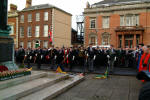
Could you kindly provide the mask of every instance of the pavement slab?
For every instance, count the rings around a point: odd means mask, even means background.
[[[85,76],[85,80],[76,86],[72,88],[66,92],[60,95],[53,99],[51,100],[138,100],[139,91],[142,86],[141,82],[138,80],[137,80],[135,76],[124,76],[112,75],[107,79],[94,79],[94,77],[98,74],[89,74]]]

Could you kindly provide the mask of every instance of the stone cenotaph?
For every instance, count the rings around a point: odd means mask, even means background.
[[[8,16],[7,18],[8,10],[7,12],[8,4],[8,0],[1,0],[0,3],[0,65],[6,66],[8,69],[9,70],[14,70],[18,69],[18,68],[15,63],[14,58],[14,42],[13,40],[9,35],[11,29],[7,24],[7,20]]]

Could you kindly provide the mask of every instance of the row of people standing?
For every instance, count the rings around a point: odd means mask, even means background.
[[[24,63],[24,62],[28,64],[28,67],[32,66],[29,64],[32,63],[37,63],[38,70],[39,69],[41,68],[41,64],[52,64],[50,65],[52,69],[56,66],[61,66],[63,70],[64,68],[64,67],[68,66],[71,72],[72,68],[80,65],[84,72],[87,69],[92,72],[94,70],[102,66],[104,67],[108,66],[108,60],[111,67],[110,67],[112,72],[114,68],[114,66],[123,67],[121,66],[130,67],[135,67],[138,65],[138,61],[139,49],[136,49],[132,50],[128,48],[124,49],[114,49],[112,45],[110,48],[102,48],[96,47],[98,48],[93,48],[90,44],[88,48],[78,47],[80,48],[71,48],[73,47],[67,48],[60,48],[56,47],[56,48],[53,47],[49,49],[43,48],[45,49],[41,49],[39,46],[37,49],[26,49],[26,50],[21,47],[17,50],[16,49],[15,54],[16,62],[20,63]]]

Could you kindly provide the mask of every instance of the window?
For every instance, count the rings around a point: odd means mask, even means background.
[[[20,46],[24,47],[24,42],[20,42]]]
[[[90,28],[95,28],[96,26],[96,20],[95,19],[91,19],[90,22]]]
[[[123,16],[120,16],[120,26],[134,26],[139,25],[139,15],[127,15]]]
[[[35,28],[35,37],[39,37],[39,34],[40,28],[41,27],[37,26]]]
[[[134,19],[134,15],[126,15],[126,26],[133,26],[135,22]]]
[[[126,26],[132,26],[132,16],[126,16]]]
[[[43,47],[46,48],[48,48],[48,41],[44,41],[43,43]]]
[[[10,34],[14,34],[14,27],[15,26],[11,25],[10,26],[11,29]]]
[[[32,36],[31,30],[32,32],[31,27],[32,26],[28,26],[27,32],[27,36],[30,37]]]
[[[36,21],[40,21],[40,13],[36,13]]]
[[[109,28],[109,17],[103,17],[103,28]]]
[[[91,37],[91,43],[92,45],[96,45],[96,37]]]
[[[108,33],[103,33],[102,36],[102,45],[109,45],[110,43],[110,34]]]
[[[120,26],[124,26],[125,25],[124,22],[124,16],[120,16]]]
[[[48,12],[44,12],[44,21],[48,21]]]
[[[24,37],[24,27],[20,27],[20,37]]]
[[[20,20],[21,23],[24,23],[24,15],[21,15]]]
[[[139,25],[139,15],[135,15],[135,24],[136,26]]]
[[[97,45],[97,35],[93,35],[93,34],[89,36],[89,44],[96,45]]]
[[[28,14],[28,22],[32,22],[32,14]]]
[[[27,48],[31,48],[31,42],[28,42],[27,44]]]
[[[48,37],[48,25],[44,25],[44,37]]]

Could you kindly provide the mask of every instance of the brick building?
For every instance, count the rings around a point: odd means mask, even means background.
[[[67,47],[71,46],[71,14],[64,11],[54,6],[49,4],[45,4],[33,6],[30,4],[32,4],[32,0],[27,0],[26,3],[26,7],[22,10],[18,12],[19,17],[18,18],[18,22],[19,26],[18,30],[19,36],[18,34],[19,40],[18,46],[22,46],[25,48],[34,48],[38,46],[42,47],[41,48],[45,47],[48,48],[52,45],[53,45],[56,47],[60,47],[64,46]],[[49,42],[49,38],[48,36],[50,29],[52,33],[52,39],[53,41],[51,45]]]
[[[8,26],[9,24],[11,28],[11,32],[10,35],[14,40],[15,48],[18,48],[18,19],[17,6],[13,4],[10,4],[10,11],[8,13]]]
[[[84,42],[85,46],[87,46],[91,43],[94,45],[108,45],[112,44],[113,45],[117,48],[123,48],[128,47],[132,48],[140,43],[144,43],[146,45],[150,44],[150,1],[148,0],[106,0],[90,5],[88,2],[84,11],[85,21],[85,33]]]

